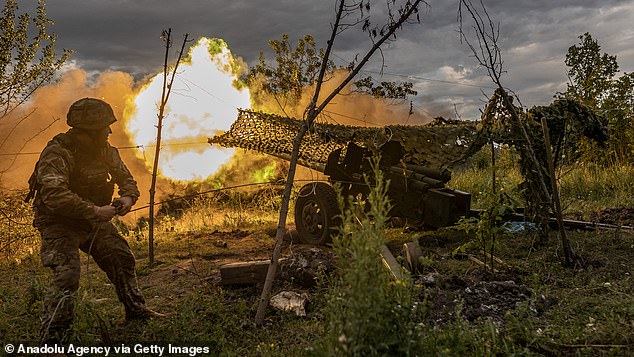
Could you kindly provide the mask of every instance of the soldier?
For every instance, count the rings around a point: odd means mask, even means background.
[[[136,182],[121,159],[117,150],[108,143],[108,137],[111,132],[110,126],[116,119],[110,105],[99,99],[85,98],[72,103],[67,115],[67,123],[71,129],[54,137],[43,150],[29,182],[30,190],[27,201],[34,197],[35,226],[41,233],[42,241],[40,254],[43,265],[53,270],[53,280],[45,299],[40,335],[42,343],[65,343],[69,339],[74,317],[75,296],[79,286],[80,272],[80,259],[78,248],[90,255],[101,269],[105,272],[115,288],[119,299],[124,304],[126,320],[165,316],[147,308],[143,296],[138,287],[135,272],[135,259],[127,243],[110,221],[116,215],[122,216],[128,213],[140,195]],[[111,202],[116,183],[120,197]]]

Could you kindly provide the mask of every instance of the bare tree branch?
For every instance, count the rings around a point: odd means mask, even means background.
[[[38,108],[33,108],[29,113],[25,115],[21,118],[13,125],[0,144],[0,149],[2,149],[5,144],[10,137],[12,137],[12,136],[14,132],[20,124],[30,117],[37,109]]]
[[[157,125],[157,136],[151,183],[150,192],[149,215],[149,260],[150,264],[154,264],[154,204],[156,185],[157,173],[161,146],[162,132],[162,122],[164,118],[164,111],[170,95],[176,73],[182,57],[186,43],[188,42],[188,34],[185,34],[180,51],[175,65],[172,71],[172,75],[169,82],[167,82],[168,72],[167,64],[168,66],[169,49],[171,46],[171,28],[164,32],[162,38],[166,39],[166,46],[164,62],[164,74],[161,100],[157,116],[158,120]]]
[[[501,77],[504,72],[503,62],[499,45],[500,25],[493,22],[482,0],[479,3],[482,13],[477,9],[470,0],[460,0],[458,14],[458,19],[460,23],[460,37],[468,46],[481,67],[486,68],[489,76],[497,87],[494,95],[501,99],[502,110],[507,112],[512,124],[519,128],[522,137],[525,141],[523,146],[528,154],[528,159],[532,165],[531,171],[535,173],[537,178],[537,183],[543,197],[556,215],[561,217],[561,206],[558,201],[555,173],[552,158],[547,158],[551,179],[552,195],[545,178],[542,167],[534,149],[534,143],[527,131],[525,124],[520,118],[521,114],[513,103],[513,99],[502,84]],[[473,28],[478,44],[477,49],[470,41],[464,30],[463,8],[467,11],[474,23]],[[565,258],[565,264],[571,266],[575,257],[562,225],[560,224],[561,239],[564,246]],[[551,148],[546,128],[543,128],[547,154],[551,154]]]
[[[388,29],[372,47],[358,64],[354,66],[346,78],[325,98],[321,104],[317,105],[334,43],[340,29],[341,19],[350,14],[353,7],[346,7],[346,0],[339,0],[335,18],[330,37],[327,43],[327,47],[323,57],[320,70],[317,79],[314,95],[304,113],[304,121],[293,141],[293,148],[291,156],[288,175],[282,201],[276,235],[276,241],[264,284],[255,318],[255,323],[260,326],[264,321],[265,312],[269,302],[273,283],[277,270],[278,262],[284,235],[290,197],[302,139],[315,120],[324,109],[359,72],[372,56],[407,20],[418,8],[422,4],[428,4],[422,0],[407,0],[403,7],[397,20],[390,19]],[[362,1],[355,1],[351,3],[355,8],[360,5],[369,4]],[[387,4],[390,9],[390,4],[394,4],[396,0],[389,0]]]
[[[372,56],[380,47],[385,42],[394,34],[421,4],[428,4],[422,0],[416,0],[412,3],[408,3],[405,11],[397,21],[390,25],[389,31],[380,38],[353,69],[346,78],[342,81],[338,87],[333,90],[315,110],[315,115],[321,112],[336,95],[355,77]],[[316,93],[318,95],[317,90]]]
[[[5,173],[9,171],[10,169],[15,163],[16,162],[20,152],[26,147],[26,145],[44,132],[60,119],[61,118],[54,118],[54,120],[45,127],[39,130],[36,134],[24,141],[13,158],[11,162],[8,167],[0,171],[0,179],[2,179],[2,177]]]

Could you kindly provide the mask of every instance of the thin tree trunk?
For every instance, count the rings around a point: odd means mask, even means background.
[[[148,231],[149,246],[148,251],[150,264],[154,264],[154,214],[155,192],[157,174],[159,159],[161,139],[162,137],[162,122],[164,114],[163,111],[163,104],[166,92],[168,57],[169,59],[169,51],[171,40],[171,28],[169,28],[166,35],[166,45],[163,70],[164,75],[162,88],[161,103],[159,109],[157,127],[157,140],[155,148],[155,153],[149,193],[149,232]]]
[[[171,28],[169,28],[167,32],[166,48],[164,62],[164,75],[161,102],[159,108],[157,127],[157,135],[154,160],[153,164],[151,185],[149,192],[150,196],[149,203],[149,263],[154,264],[154,209],[156,185],[162,134],[162,122],[164,118],[164,110],[170,95],[177,68],[181,59],[188,36],[188,34],[185,35],[178,57],[170,79],[169,84],[167,84],[168,70],[168,63],[169,51],[171,43]]]
[[[336,37],[340,19],[343,12],[345,2],[342,0],[338,9],[330,39],[323,59],[317,81],[316,89],[308,109],[307,117],[293,141],[293,150],[291,156],[289,170],[281,207],[276,236],[276,242],[261,295],[255,318],[255,323],[259,326],[263,324],[264,319],[270,298],[273,283],[277,270],[279,257],[284,236],[289,203],[301,144],[304,136],[312,124],[318,113],[315,109],[321,88],[322,83],[325,75],[329,57],[334,41]]]
[[[277,270],[279,258],[284,237],[288,210],[293,183],[301,142],[309,126],[305,121],[294,140],[287,181],[283,195],[282,201],[276,234],[276,241],[269,266],[255,318],[255,323],[259,326],[263,324],[266,311],[270,298],[273,283]]]

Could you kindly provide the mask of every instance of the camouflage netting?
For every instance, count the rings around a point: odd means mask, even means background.
[[[481,138],[473,141],[479,144],[492,141],[513,146],[520,155],[519,167],[524,180],[520,186],[526,202],[526,214],[547,219],[552,203],[549,199],[553,192],[547,158],[547,152],[541,120],[544,119],[548,128],[554,167],[567,163],[574,163],[578,156],[577,148],[583,140],[590,140],[600,144],[607,139],[607,129],[600,118],[583,104],[573,100],[557,99],[547,106],[536,106],[526,111],[519,107],[513,108],[518,117],[514,120],[510,109],[504,103],[502,91],[496,90],[483,113],[478,133]],[[541,182],[542,178],[546,191],[545,193]],[[473,150],[480,149],[474,146]]]
[[[435,122],[429,125],[417,126],[390,125],[378,128],[371,128],[318,123],[306,134],[301,145],[298,163],[304,166],[315,167],[325,165],[329,154],[340,147],[344,150],[349,141],[373,151],[390,140],[401,142],[405,150],[405,162],[437,168],[447,168],[458,162],[470,152],[470,148],[476,139],[476,127],[474,122],[460,122],[460,124]],[[218,144],[225,147],[237,147],[290,159],[294,139],[302,123],[300,120],[249,110],[240,110],[238,117],[228,132],[208,139],[210,144]]]

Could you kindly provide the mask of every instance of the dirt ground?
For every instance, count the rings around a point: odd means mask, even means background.
[[[617,225],[623,225],[631,227],[634,227],[634,207],[619,207],[617,208],[608,208],[604,209],[599,212],[594,214],[590,217],[591,221],[601,223]]]
[[[528,286],[521,283],[521,277],[510,274],[495,275],[489,274],[475,274],[471,276],[463,277],[455,275],[446,275],[431,273],[418,279],[427,287],[421,295],[421,300],[426,299],[432,302],[431,316],[429,322],[432,326],[437,326],[441,327],[448,322],[455,321],[456,310],[467,322],[474,322],[480,319],[490,319],[498,328],[505,323],[505,314],[517,308],[519,304],[528,300],[535,294]],[[554,301],[542,295],[536,298],[537,303],[531,301],[531,308],[536,314],[540,314],[552,305]]]
[[[224,285],[219,268],[225,264],[268,260],[273,250],[275,230],[255,231],[235,229],[208,233],[190,232],[174,234],[173,239],[188,247],[187,251],[176,252],[159,263],[150,274],[140,276],[140,283],[143,290],[152,291],[159,289],[172,292],[168,296],[154,295],[153,305],[170,306],[175,300],[201,284],[222,288],[226,291],[248,287],[240,293],[259,295],[262,284]],[[434,326],[440,326],[454,320],[457,308],[465,320],[471,322],[488,317],[498,326],[503,325],[506,312],[514,310],[518,305],[532,297],[531,307],[538,315],[555,303],[555,299],[544,296],[534,297],[534,292],[521,281],[525,278],[520,274],[515,273],[489,274],[475,266],[466,274],[450,274],[433,272],[414,276],[414,283],[422,287],[420,301],[430,301],[433,307],[428,323]],[[315,279],[320,269],[327,274],[335,270],[335,257],[331,247],[306,245],[297,242],[296,234],[291,228],[285,238],[274,292],[283,289],[307,294],[315,285]],[[402,252],[392,244],[390,249],[397,258]],[[448,243],[436,241],[441,246]]]
[[[250,230],[234,229],[232,230],[218,230],[210,233],[194,232],[172,233],[170,239],[175,240],[170,243],[157,243],[157,254],[160,258],[155,266],[148,270],[140,269],[139,281],[142,291],[149,291],[151,306],[170,306],[179,298],[201,286],[211,286],[227,290],[247,288],[253,294],[260,294],[261,284],[253,284],[225,285],[221,279],[220,267],[227,264],[270,260],[274,245],[275,230]],[[334,256],[330,247],[306,245],[295,241],[287,232],[282,250],[275,287],[303,291],[307,291],[314,287],[317,274],[320,270],[328,273],[334,270]],[[146,252],[137,250],[137,260],[147,259]],[[175,243],[180,247],[177,251],[170,249]],[[178,310],[175,305],[172,310]]]

